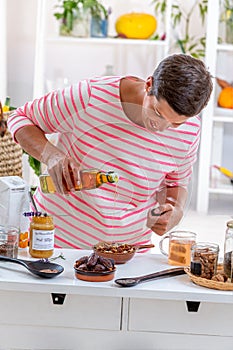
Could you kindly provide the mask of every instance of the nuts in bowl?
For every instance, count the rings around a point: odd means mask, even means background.
[[[75,274],[76,278],[80,279],[81,280],[93,282],[100,282],[109,281],[113,279],[115,274],[116,268],[112,259],[108,259],[100,256],[94,252],[89,256],[84,256],[77,260],[76,261],[74,265]]]
[[[132,259],[138,249],[154,248],[154,244],[140,245],[134,245],[125,243],[106,241],[101,241],[96,244],[95,244],[93,248],[94,252],[98,254],[99,256],[107,258],[110,258],[114,260],[115,264],[123,264]]]

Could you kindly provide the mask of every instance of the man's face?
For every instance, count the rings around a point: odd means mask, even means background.
[[[154,95],[148,95],[148,91],[150,90],[151,86],[150,82],[147,80],[146,90],[143,103],[142,116],[142,120],[145,128],[152,132],[163,131],[169,128],[177,128],[188,120],[187,116],[177,114],[163,98],[158,101]]]

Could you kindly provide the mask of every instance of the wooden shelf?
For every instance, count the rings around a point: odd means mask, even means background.
[[[224,154],[227,150],[230,156],[231,146],[224,147],[225,143],[225,134],[226,130],[225,123],[229,124],[233,122],[233,109],[221,108],[217,106],[216,97],[213,93],[208,104],[202,113],[202,135],[200,144],[199,159],[198,184],[197,193],[197,204],[196,208],[198,212],[208,213],[210,202],[210,194],[233,195],[233,185],[231,185],[230,180],[225,182],[219,178],[213,179],[210,172],[212,164],[222,164]],[[221,9],[219,0],[208,0],[208,16],[206,32],[206,47],[205,64],[209,69],[213,76],[225,76],[225,80],[230,79],[232,67],[233,51],[233,44],[222,43],[218,44],[220,25],[219,21],[220,19]],[[213,83],[217,90],[217,83],[214,78]],[[226,77],[228,73],[229,78]],[[221,64],[220,60],[223,60]]]
[[[230,109],[217,107],[214,109],[214,113],[213,120],[216,122],[233,123],[233,109]]]
[[[231,186],[227,187],[227,186],[224,188],[216,188],[210,187],[209,189],[209,193],[214,194],[220,194],[233,195],[233,185],[230,187]]]
[[[61,36],[58,36],[54,37],[49,37],[46,41],[50,43],[65,44],[89,44],[94,45],[92,44],[99,45],[142,45],[147,46],[145,45],[152,46],[165,46],[168,44],[166,40],[163,41],[159,40],[150,40],[132,39],[110,38],[85,38],[71,37]]]
[[[224,43],[226,44],[218,44],[217,46],[217,50],[220,51],[226,51],[233,52],[233,44],[228,44]]]

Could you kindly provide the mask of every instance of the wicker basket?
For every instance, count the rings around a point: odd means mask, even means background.
[[[200,277],[195,275],[190,272],[190,268],[184,268],[185,271],[190,278],[192,282],[196,284],[207,288],[221,290],[228,291],[232,291],[233,289],[233,283],[228,282],[220,282]],[[222,272],[223,271],[223,267],[222,265],[218,265],[218,272]]]
[[[7,128],[7,120],[11,112],[3,112],[2,106],[0,102],[0,176],[18,176],[22,177],[22,153],[23,155],[22,149],[13,139],[11,134]]]

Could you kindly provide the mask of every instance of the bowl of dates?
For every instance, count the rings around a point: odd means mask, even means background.
[[[103,257],[99,256],[97,253],[93,252],[90,256],[84,256],[75,261],[74,267],[75,273],[76,278],[81,280],[93,282],[102,282],[109,281],[113,279],[115,275],[116,268],[112,259],[110,259]]]
[[[137,251],[140,249],[144,249],[153,248],[154,246],[153,244],[137,245],[136,245],[125,243],[105,241],[101,241],[96,244],[95,244],[93,248],[94,252],[98,254],[99,256],[107,258],[110,258],[114,260],[115,264],[123,264],[132,259]]]

